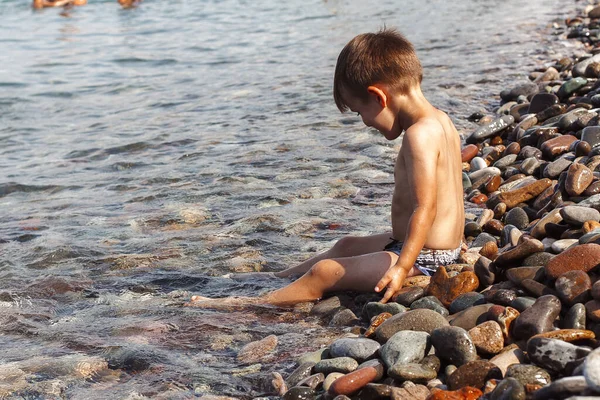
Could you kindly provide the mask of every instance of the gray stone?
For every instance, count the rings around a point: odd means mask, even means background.
[[[316,393],[312,388],[306,387],[296,386],[287,391],[283,396],[283,400],[311,400],[316,399]]]
[[[473,328],[480,323],[485,322],[487,315],[488,310],[495,305],[491,304],[483,304],[481,305],[476,305],[466,309],[453,315],[450,320],[450,325],[460,327],[467,331]]]
[[[406,307],[396,302],[380,303],[382,302],[368,302],[364,307],[363,312],[369,320],[374,317],[382,313],[387,312],[393,315],[407,311]]]
[[[436,329],[431,333],[431,344],[435,347],[437,356],[442,360],[457,366],[460,366],[476,359],[477,355],[475,345],[465,329],[455,326],[449,326]]]
[[[548,93],[538,93],[533,96],[527,112],[531,114],[540,112],[553,105],[558,103],[559,101],[558,97],[552,94]]]
[[[415,310],[411,310],[401,314],[396,314],[382,323],[376,330],[376,339],[380,342],[385,342],[397,332],[406,330],[419,331],[429,333],[435,329],[440,327],[449,325],[447,320],[440,314],[434,311],[426,309],[419,309]]]
[[[476,156],[471,160],[470,165],[470,173],[475,172],[481,170],[488,167],[487,163],[486,162],[482,157]]]
[[[592,147],[596,146],[600,144],[600,127],[598,126],[588,126],[583,129],[582,133],[581,140],[589,143]]]
[[[407,307],[413,302],[424,295],[424,289],[420,287],[417,286],[413,287],[407,287],[403,288],[399,291],[395,297],[395,301],[400,304]]]
[[[564,318],[562,327],[565,329],[586,329],[586,310],[584,304],[578,303],[572,306],[568,311]]]
[[[600,221],[600,211],[592,208],[587,207],[575,206],[567,206],[560,209],[560,214],[565,222],[578,227],[582,226],[584,222],[592,220],[597,222]]]
[[[522,297],[518,297],[511,302],[510,306],[514,308],[520,312],[524,311],[530,307],[535,303],[536,299],[532,297],[520,296]]]
[[[549,373],[544,369],[534,365],[526,364],[514,364],[509,366],[506,372],[505,376],[515,378],[523,385],[533,384],[538,385],[545,386],[551,382],[551,377]]]
[[[559,89],[557,93],[559,98],[566,98],[587,84],[587,79],[581,77],[577,77],[569,80],[563,83]]]
[[[489,400],[526,400],[526,394],[524,386],[517,380],[513,378],[505,378],[499,382],[495,389],[489,394]]]
[[[527,175],[533,175],[540,166],[541,162],[538,158],[534,157],[529,157],[531,158],[524,159],[519,168],[521,172]]]
[[[362,362],[376,356],[378,351],[381,346],[379,343],[374,340],[366,338],[342,338],[333,342],[330,346],[330,353],[331,357],[350,357],[359,362]]]
[[[396,364],[404,364],[421,361],[427,354],[431,347],[430,336],[427,332],[409,331],[400,331],[395,334],[381,347],[380,352],[381,358],[388,368]]]
[[[547,178],[555,179],[559,176],[561,172],[566,171],[573,162],[564,157],[559,157],[559,158],[547,164],[542,175]]]
[[[516,207],[507,212],[505,216],[505,224],[510,224],[521,230],[525,229],[529,223],[529,218],[527,214],[521,207]]]
[[[572,70],[572,75],[575,77],[582,77],[585,75],[585,71],[589,64],[593,63],[600,62],[600,54],[598,54],[586,59],[575,64]]]
[[[496,243],[497,241],[495,237],[485,232],[483,232],[476,237],[471,246],[472,247],[483,247],[484,243],[492,242]]]
[[[493,166],[501,170],[505,170],[508,167],[515,163],[517,159],[517,155],[515,154],[510,154],[501,158],[494,163]]]
[[[580,206],[590,207],[600,211],[600,194],[596,194],[591,196],[577,204]]]
[[[561,308],[561,302],[555,295],[545,295],[538,298],[532,306],[521,313],[518,318],[514,321],[512,330],[514,338],[523,339],[527,339],[534,335],[552,330],[554,321],[559,315]]]
[[[523,260],[522,265],[523,266],[545,266],[551,259],[555,257],[553,254],[545,252],[540,252],[529,256]]]
[[[532,400],[564,399],[570,396],[581,394],[588,388],[585,378],[582,376],[570,376],[554,381],[549,385],[541,388],[533,393]]]
[[[484,297],[481,293],[473,292],[468,292],[460,295],[450,304],[449,308],[450,314],[455,314],[466,309],[475,305],[481,304],[485,303]]]
[[[581,359],[589,354],[590,350],[586,348],[577,346],[561,340],[541,337],[533,337],[527,343],[527,351],[529,359],[537,365],[552,372],[560,372],[564,374],[571,372],[580,363]]]
[[[329,326],[336,327],[342,327],[354,325],[358,324],[360,322],[359,318],[355,315],[353,311],[347,308],[344,308],[337,311],[332,317],[329,323]]]
[[[501,174],[501,172],[498,168],[494,167],[489,167],[473,172],[469,174],[469,179],[473,182],[485,177],[492,178],[490,177],[502,175]]]
[[[410,381],[416,383],[427,383],[428,381],[437,377],[436,371],[427,366],[417,363],[410,363],[406,364],[396,364],[388,369],[388,375],[393,378],[402,381]]]
[[[438,299],[434,296],[427,296],[413,302],[410,306],[411,310],[420,309],[427,309],[432,310],[436,312],[445,317],[449,315],[448,311]]]
[[[509,90],[505,90],[500,93],[501,99],[507,102],[517,100],[521,96],[526,96],[533,95],[539,92],[539,87],[537,84],[530,82],[524,82],[517,85]]]
[[[489,123],[480,127],[467,138],[466,142],[469,144],[474,144],[484,140],[495,135],[505,129],[509,126],[514,123],[514,118],[510,115],[505,115]]]
[[[552,251],[557,254],[562,252],[569,248],[570,247],[576,244],[580,244],[578,239],[561,239],[559,240],[553,241],[551,247]]]
[[[352,358],[348,357],[338,357],[336,358],[326,359],[318,362],[314,367],[314,372],[319,373],[328,374],[334,372],[348,373],[356,370],[358,366],[358,362]]]
[[[586,381],[590,388],[596,392],[600,392],[600,348],[597,348],[588,355],[584,363],[583,371]]]
[[[289,387],[297,386],[296,384],[311,375],[313,368],[316,363],[314,362],[305,362],[300,364],[285,380]]]

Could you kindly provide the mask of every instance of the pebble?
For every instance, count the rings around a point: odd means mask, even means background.
[[[328,390],[329,393],[333,395],[351,395],[375,380],[377,377],[377,372],[373,366],[356,370],[338,378],[332,383]]]
[[[403,330],[393,335],[380,349],[380,355],[385,365],[389,368],[397,364],[404,364],[421,361],[428,353],[431,347],[430,335],[426,332]]]
[[[563,328],[568,329],[585,329],[586,325],[586,310],[584,304],[579,303],[572,306],[568,311],[563,320]]]
[[[376,329],[386,320],[392,317],[392,314],[388,313],[382,313],[372,318],[371,319],[371,323],[366,331],[365,330],[364,336],[368,338],[374,337]]]
[[[388,375],[391,377],[400,381],[410,381],[416,383],[426,383],[430,380],[437,378],[437,372],[428,366],[417,363],[408,363],[406,364],[396,364],[388,370]]]
[[[376,356],[381,346],[377,341],[365,338],[344,338],[334,341],[330,346],[330,356],[334,358],[337,357],[349,357],[354,359],[360,363]]]
[[[476,305],[466,309],[453,315],[449,319],[450,325],[460,327],[468,331],[477,325],[483,322],[487,319],[487,313],[489,309],[494,305],[492,304],[483,304],[481,305]]]
[[[341,377],[345,376],[345,374],[337,372],[334,372],[327,375],[323,383],[323,388],[325,391],[329,391],[329,389],[335,380],[336,380]]]
[[[431,343],[436,350],[436,354],[441,360],[454,365],[459,366],[474,360],[478,357],[475,346],[472,340],[465,329],[455,326],[449,326],[436,329],[431,333]]]
[[[520,315],[515,321],[512,332],[514,337],[520,339],[527,339],[534,335],[551,330],[553,327],[553,323],[559,314],[561,309],[561,304],[559,299],[552,295],[546,295],[537,299],[535,303],[529,308],[524,311]]]
[[[593,331],[582,329],[559,329],[538,334],[533,337],[541,337],[557,339],[562,340],[566,342],[571,342],[588,339],[595,339],[595,335]]]
[[[312,389],[316,389],[318,385],[320,385],[325,379],[325,377],[323,373],[319,373],[310,376],[300,381],[296,386],[302,386],[309,387]]]
[[[521,208],[513,208],[505,214],[505,218],[504,222],[507,224],[510,224],[521,230],[526,228],[529,223],[529,218],[526,212]]]
[[[288,377],[285,381],[289,387],[295,386],[301,381],[307,377],[311,375],[314,365],[315,367],[316,362],[304,362],[299,365]]]
[[[592,300],[585,303],[586,313],[587,319],[594,322],[600,322],[600,301],[596,300]]]
[[[574,206],[567,206],[560,209],[560,214],[564,221],[569,224],[580,227],[587,221],[593,220],[594,221],[600,221],[600,211],[588,207]]]
[[[472,340],[478,352],[486,355],[499,353],[504,347],[504,339],[501,327],[496,321],[487,321],[469,330],[468,333]]]
[[[551,250],[555,253],[560,253],[566,250],[570,247],[576,244],[580,244],[578,239],[560,239],[562,240],[557,240],[552,242],[551,246]]]
[[[530,238],[522,241],[516,246],[499,254],[494,262],[498,267],[506,268],[521,264],[520,261],[535,253],[542,252],[544,251],[544,247],[543,243],[536,239]]]
[[[588,274],[579,270],[569,271],[561,275],[555,282],[555,288],[561,300],[570,306],[571,306],[577,303],[585,303],[591,295],[591,289],[592,285]]]
[[[566,272],[574,270],[580,270],[586,272],[588,272],[597,266],[600,259],[600,245],[590,243],[572,247],[566,250],[549,261],[545,266],[545,271],[548,278],[552,279],[556,279],[561,275]]]
[[[408,307],[411,303],[420,298],[424,296],[425,290],[421,287],[404,287],[394,296],[394,301],[404,306]]]
[[[369,302],[364,306],[363,313],[369,320],[378,315],[382,313],[389,313],[393,315],[407,311],[406,307],[396,302],[381,303],[379,302]]]
[[[349,357],[338,357],[336,358],[324,359],[315,364],[313,368],[314,372],[319,373],[328,374],[334,372],[348,373],[353,371],[357,369],[358,365],[357,361]]]
[[[483,395],[482,391],[476,388],[470,387],[464,387],[460,389],[455,391],[440,390],[433,393],[426,400],[475,400],[479,399]]]
[[[544,369],[534,365],[526,364],[515,364],[508,367],[505,376],[513,378],[519,381],[523,386],[532,384],[544,386],[551,382],[551,377],[549,373]]]
[[[435,329],[440,327],[449,325],[448,321],[438,313],[434,311],[426,309],[419,309],[417,310],[411,310],[404,313],[395,315],[387,320],[377,328],[375,335],[377,340],[381,343],[386,342],[397,332],[407,330],[418,331],[430,333]]]
[[[521,313],[522,312],[533,305],[535,303],[536,299],[532,297],[528,297],[522,296],[517,298],[511,302],[510,307],[511,307],[515,309]]]
[[[583,368],[583,373],[587,383],[591,389],[597,392],[600,392],[600,348],[597,348],[588,355],[585,360]]]
[[[600,281],[596,281],[593,285],[591,290],[591,294],[594,300],[600,300]]]
[[[297,386],[293,387],[286,392],[283,397],[284,400],[311,400],[316,398],[316,392],[312,389],[308,387],[303,387]]]
[[[455,276],[450,277],[444,267],[440,267],[434,274],[426,291],[427,294],[434,296],[439,299],[444,306],[447,307],[460,295],[475,290],[479,285],[479,281],[475,273],[471,271],[462,272]]]
[[[434,311],[445,317],[449,315],[449,312],[437,298],[433,296],[427,296],[413,302],[410,306],[411,309],[429,309]]]
[[[552,372],[557,372],[568,373],[565,369],[571,371],[578,365],[578,360],[584,357],[589,353],[589,349],[583,348],[561,340],[541,337],[536,337],[530,339],[527,343],[527,351],[529,359],[537,365]]]
[[[358,317],[357,317],[352,310],[345,308],[339,310],[334,314],[329,323],[329,326],[335,327],[339,327],[357,325],[360,321]]]
[[[316,350],[312,352],[303,354],[302,356],[298,358],[297,362],[301,365],[307,363],[312,363],[313,365],[325,358],[328,358],[329,353],[329,349],[327,348],[321,348],[323,349]]]
[[[456,390],[468,386],[475,387],[482,390],[487,380],[494,379],[502,379],[502,373],[496,365],[486,360],[475,360],[467,363],[461,366],[449,376],[448,381],[449,389]]]
[[[529,362],[528,358],[522,350],[515,344],[508,346],[504,348],[502,352],[490,359],[490,362],[494,363],[501,370],[503,374],[505,374],[509,366],[516,364],[524,363]]]
[[[489,400],[526,400],[526,394],[524,386],[517,380],[513,378],[508,377],[500,382],[488,396]]]
[[[514,122],[514,118],[509,115],[505,115],[487,124],[480,127],[467,138],[466,142],[469,144],[474,144],[492,136],[501,131],[505,129]]]
[[[544,400],[557,398],[560,399],[568,398],[569,396],[581,394],[588,388],[586,380],[583,376],[572,376],[568,377],[562,378],[553,382],[549,385],[541,388],[533,393],[532,400]]]
[[[567,193],[571,196],[577,196],[581,194],[591,183],[594,177],[592,171],[588,169],[585,165],[577,163],[572,163],[567,171],[567,176],[565,184],[565,189]]]
[[[466,309],[475,305],[484,304],[484,295],[476,292],[468,292],[460,295],[451,303],[449,307],[449,311],[451,314],[455,314]]]
[[[504,192],[491,197],[486,204],[487,207],[493,209],[499,202],[505,203],[508,209],[513,208],[519,204],[524,203],[536,197],[549,187],[551,186],[552,182],[548,178],[544,178],[530,183],[522,187],[516,188],[510,191]]]

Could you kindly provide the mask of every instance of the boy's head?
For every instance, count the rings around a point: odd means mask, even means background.
[[[356,36],[343,49],[338,57],[334,78],[334,97],[337,107],[343,112],[349,109],[347,95],[365,102],[369,95],[367,88],[372,85],[379,84],[384,84],[397,93],[406,94],[414,87],[419,86],[422,80],[422,68],[411,43],[395,29],[384,29],[376,33],[367,33]]]

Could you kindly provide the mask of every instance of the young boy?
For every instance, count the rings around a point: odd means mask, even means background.
[[[368,33],[357,36],[346,45],[338,57],[334,79],[334,99],[341,112],[348,110],[358,113],[366,125],[377,129],[389,140],[395,140],[405,131],[394,169],[395,183],[391,210],[392,232],[364,237],[346,237],[337,242],[331,249],[299,265],[275,274],[280,277],[303,274],[298,280],[283,288],[252,300],[239,298],[220,299],[221,304],[256,302],[283,305],[320,299],[326,292],[345,290],[382,292],[384,304],[401,288],[406,277],[422,274],[432,275],[439,266],[455,263],[459,255],[464,222],[463,190],[461,176],[460,138],[449,117],[428,102],[421,91],[422,69],[411,43],[395,30],[385,29],[377,33]],[[190,305],[213,306],[206,298],[194,296]]]

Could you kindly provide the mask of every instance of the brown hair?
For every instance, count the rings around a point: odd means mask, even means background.
[[[384,28],[376,33],[367,33],[356,36],[345,46],[338,57],[335,71],[333,92],[336,105],[341,112],[348,110],[348,106],[341,94],[342,89],[351,95],[365,101],[368,97],[367,87],[377,83],[387,84],[401,93],[407,93],[412,87],[421,83],[422,79],[422,68],[413,46],[404,36],[394,29]]]

